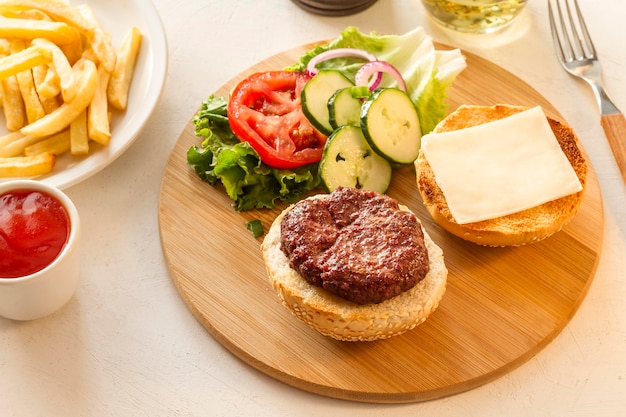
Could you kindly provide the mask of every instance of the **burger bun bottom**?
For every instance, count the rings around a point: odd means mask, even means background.
[[[280,248],[281,234],[281,222],[284,215],[293,206],[290,206],[275,219],[264,239],[261,246],[270,282],[284,305],[300,320],[324,335],[342,341],[370,341],[387,338],[401,334],[414,328],[426,320],[429,315],[437,308],[445,291],[448,272],[444,262],[443,252],[432,240],[423,228],[425,244],[428,252],[430,268],[426,276],[411,289],[381,303],[361,305],[345,300],[318,287],[309,284],[297,271],[290,267],[289,260]],[[404,210],[410,211],[406,206],[400,206]],[[322,194],[311,198],[323,198]]]

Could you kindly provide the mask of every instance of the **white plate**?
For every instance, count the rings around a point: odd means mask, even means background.
[[[114,161],[118,157],[132,144],[144,127],[157,104],[164,88],[168,64],[167,41],[160,17],[151,2],[147,0],[85,0],[79,1],[75,0],[71,3],[75,5],[83,3],[91,7],[104,30],[111,34],[114,48],[118,48],[124,35],[134,25],[140,29],[143,36],[132,82],[127,109],[123,112],[114,111],[112,115],[110,143],[106,146],[99,146],[92,141],[89,155],[81,157],[66,155],[59,156],[54,171],[47,175],[34,178],[63,189],[74,185],[98,172]],[[4,117],[0,111],[0,135],[7,133],[4,123]],[[6,181],[10,179],[0,179],[0,181]]]

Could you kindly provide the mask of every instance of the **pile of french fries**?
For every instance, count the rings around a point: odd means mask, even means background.
[[[133,26],[124,37],[118,51],[113,48],[110,35],[102,27],[91,9],[85,5],[72,6],[68,0],[0,0],[0,102],[9,134],[0,137],[0,177],[30,177],[49,173],[53,171],[57,156],[66,153],[79,156],[89,154],[91,141],[106,146],[111,138],[110,125],[112,109],[126,110],[129,90],[142,38],[140,30]]]

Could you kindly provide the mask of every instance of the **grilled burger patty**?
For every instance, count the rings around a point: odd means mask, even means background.
[[[412,288],[425,277],[429,269],[429,260],[421,227],[414,214],[400,209],[397,202],[389,197],[374,192],[343,187],[336,190],[326,199],[309,199],[300,201],[284,217],[281,223],[281,248],[289,260],[290,265],[310,284],[320,287],[344,299],[360,304],[380,303]]]

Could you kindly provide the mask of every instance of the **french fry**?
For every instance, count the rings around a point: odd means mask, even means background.
[[[22,71],[16,75],[19,87],[24,103],[27,121],[29,124],[45,116],[46,112],[43,107],[35,88],[32,73],[31,71]]]
[[[24,9],[16,8],[14,9],[4,9],[3,14],[6,17],[14,18],[19,19],[38,20],[45,21],[52,21],[52,19],[44,12],[38,9]]]
[[[60,81],[53,67],[46,65],[40,65],[32,69],[33,82],[40,102],[46,114],[50,113],[59,107],[59,102],[56,97],[61,93]]]
[[[54,111],[59,108],[60,104],[56,97],[47,97],[40,95],[39,94],[39,98],[42,106],[46,114],[52,113]]]
[[[88,108],[88,137],[105,146],[110,141],[111,135],[110,131],[107,94],[107,88],[110,76],[110,74],[102,64],[98,68],[98,85],[93,99]]]
[[[89,151],[89,146],[88,142],[89,140],[87,128],[87,110],[85,109],[71,122],[69,132],[70,130],[70,153],[73,155],[86,155]]]
[[[77,85],[75,81],[75,77],[71,66],[63,51],[55,44],[47,39],[38,38],[33,40],[31,44],[40,46],[49,50],[52,58],[52,63],[59,78],[62,93],[64,101],[70,101],[75,97],[77,89]]]
[[[63,22],[9,18],[0,18],[0,37],[5,38],[14,38],[30,40],[37,38],[45,38],[57,44],[68,44],[74,42],[78,35],[77,31],[69,25]]]
[[[103,30],[98,20],[90,7],[84,3],[80,5],[76,6],[75,10],[80,14],[88,21],[89,21],[93,29],[87,36],[91,48],[97,57],[99,62],[108,72],[112,72],[115,66],[117,57],[111,45],[111,36]]]
[[[107,92],[109,101],[111,105],[120,110],[125,110],[127,106],[129,88],[132,78],[137,57],[143,36],[137,27],[132,27],[124,38],[118,52],[116,65],[111,75]]]
[[[80,34],[76,28],[71,27],[75,34],[75,39],[71,42],[56,45],[62,50],[71,66],[80,58],[83,47],[83,43]],[[13,12],[9,12],[5,13],[5,16],[20,19],[42,20],[47,21],[52,21],[52,18],[44,12],[38,9],[29,9],[23,10],[17,9]]]
[[[61,92],[60,79],[53,65],[49,64],[47,65],[41,65],[37,66],[32,69],[34,82],[37,90],[40,95],[49,98],[57,97]]]
[[[81,54],[81,58],[83,58],[95,62],[93,63],[98,63],[98,58],[94,51],[90,46],[86,46],[83,50]]]
[[[58,133],[40,141],[28,146],[24,150],[24,156],[31,156],[46,152],[52,153],[58,156],[70,151],[70,129],[66,129]]]
[[[49,0],[0,0],[0,13],[4,10],[27,9],[38,9],[45,13],[55,20],[67,23],[78,28],[82,31],[87,31],[92,30],[91,23],[75,10],[71,6],[68,2]]]
[[[85,47],[82,36],[78,36],[74,42],[62,45],[58,45],[65,55],[69,63],[73,66],[82,56],[82,52]]]
[[[111,35],[105,31],[90,7],[85,4],[72,6],[69,0],[0,0],[0,106],[5,115],[6,126],[10,133],[0,137],[0,176],[31,176],[50,172],[54,169],[56,154],[87,155],[90,151],[90,140],[105,146],[111,141],[111,106],[124,111],[128,105],[128,94],[142,39],[138,28],[132,27],[125,37],[118,51],[113,48]]]
[[[3,109],[7,131],[16,131],[22,128],[25,124],[26,118],[23,100],[19,88],[18,82],[15,76],[11,76],[0,81],[3,91]]]
[[[0,55],[3,56],[8,55],[10,52],[10,41],[7,39],[1,38],[0,41]]]
[[[21,155],[26,147],[31,145],[42,139],[34,137],[27,136],[23,136],[0,148],[0,158],[4,158],[15,157]]]
[[[40,46],[35,45],[4,57],[0,58],[0,80],[16,74],[22,71],[28,70],[38,65],[49,63],[52,59],[52,55],[49,50]]]
[[[0,177],[29,177],[46,174],[52,172],[56,161],[56,154],[45,152],[36,155],[6,158],[0,158]]]
[[[16,77],[25,108],[27,123],[31,123],[42,117],[46,114],[42,106],[35,88],[31,70],[26,70],[16,73]],[[17,53],[21,52],[25,49],[26,41],[19,39],[13,39],[10,43],[10,48],[12,53]]]
[[[0,137],[0,148],[2,148],[8,145],[14,141],[19,139],[23,137],[23,135],[18,131],[14,132],[12,132]]]
[[[79,73],[78,80],[79,87],[76,96],[72,101],[63,103],[59,108],[33,123],[25,126],[21,129],[22,134],[29,136],[42,137],[56,133],[68,127],[72,120],[76,118],[83,110],[85,110],[93,98],[97,87],[97,69],[93,62],[86,60],[80,60],[74,65],[75,70]]]
[[[13,8],[17,7],[24,8],[31,8],[40,9],[54,19],[67,23],[73,26],[86,37],[97,55],[100,62],[104,65],[107,70],[112,71],[115,65],[115,53],[103,31],[98,25],[90,19],[85,17],[81,12],[67,3],[51,0],[0,0],[0,12],[4,7]]]

